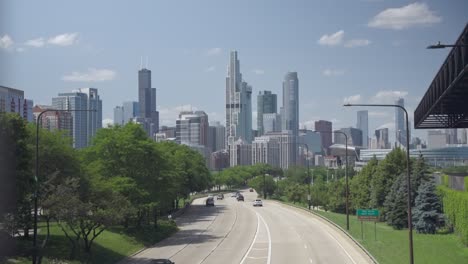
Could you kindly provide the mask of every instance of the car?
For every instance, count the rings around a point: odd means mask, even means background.
[[[170,261],[172,260],[166,259],[152,259],[150,263],[155,264],[175,264],[175,262]]]
[[[256,206],[263,206],[262,200],[260,199],[255,199],[257,200],[254,200],[253,204],[254,208]]]
[[[222,194],[218,194],[217,196],[217,200],[223,200],[224,199],[224,195]]]
[[[216,205],[214,203],[214,198],[212,197],[208,197],[206,200],[206,206],[212,206]]]
[[[237,196],[237,201],[244,201],[244,196],[240,194]]]
[[[251,192],[253,192],[253,189],[251,188],[248,190]]]

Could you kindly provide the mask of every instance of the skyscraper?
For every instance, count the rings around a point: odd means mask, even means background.
[[[260,91],[257,97],[257,128],[259,135],[263,135],[265,132],[264,133],[263,120],[264,114],[276,114],[277,112],[277,95],[272,93],[271,91]]]
[[[52,107],[56,109],[65,110],[89,110],[87,111],[73,111],[71,112],[73,119],[73,148],[83,148],[88,146],[91,142],[92,137],[96,134],[97,130],[102,127],[102,101],[101,101],[96,88],[83,88],[67,93],[59,93],[57,97],[52,98]]]
[[[226,145],[227,147],[235,142],[240,138],[247,143],[252,142],[252,114],[251,101],[252,87],[242,80],[242,75],[240,72],[240,65],[237,56],[237,51],[231,51],[230,56],[230,62],[228,67],[228,71],[226,79]]]
[[[281,118],[282,126],[282,130],[287,130],[292,132],[293,148],[294,150],[291,156],[290,160],[294,165],[296,162],[297,152],[298,146],[294,143],[298,141],[299,119],[299,83],[297,75],[297,72],[287,72],[284,78],[283,85],[283,112]]]
[[[138,88],[139,110],[138,115],[137,122],[142,124],[146,131],[148,136],[152,137],[155,132],[156,134],[159,130],[159,112],[155,110],[157,109],[156,98],[156,89],[151,87],[151,71],[143,67],[138,73]]]
[[[396,141],[398,146],[406,147],[406,132],[405,119],[405,115],[403,110],[399,108],[395,108],[395,143]],[[397,105],[404,107],[404,100],[403,98],[399,98],[395,103]]]
[[[33,110],[34,119],[37,120],[38,115],[42,112],[46,110],[51,110],[51,111],[46,112],[41,115],[40,126],[45,129],[52,131],[59,130],[64,132],[64,134],[72,138],[73,134],[73,120],[71,112],[57,111],[52,111],[55,109],[51,106],[43,105],[36,105]]]
[[[179,117],[176,121],[176,143],[183,144],[191,146],[201,146],[208,147],[208,126],[209,128],[208,118],[207,114],[203,111],[184,111],[179,114]]]
[[[24,98],[24,91],[16,89],[3,86],[0,86],[0,112],[9,112],[18,114],[29,122],[33,122],[33,101]]]
[[[322,132],[324,133],[320,133],[321,137],[322,147],[325,152],[328,152],[328,148],[332,145],[332,122],[327,121],[323,120],[320,120],[315,122],[315,131]]]
[[[113,121],[114,125],[124,125],[124,108],[120,106],[116,106],[114,109],[113,114]]]
[[[208,148],[209,148],[211,152],[213,152],[224,149],[225,145],[225,127],[220,124],[220,122],[210,122],[210,125],[208,131]]]
[[[390,148],[389,136],[389,132],[388,128],[383,128],[375,130],[376,142],[376,148],[381,149],[386,149]]]
[[[342,132],[346,134],[348,139],[348,143],[347,141],[348,146],[362,146],[362,131],[359,129],[351,127],[347,128],[341,128],[340,130],[336,130]],[[337,144],[346,144],[346,139],[344,135],[340,133],[334,133],[334,143]]]
[[[128,123],[131,119],[138,116],[139,110],[139,104],[138,102],[130,101],[125,101],[127,102],[123,102],[123,124],[124,124]]]
[[[267,114],[263,114],[263,133],[276,132],[282,131],[281,130],[281,119],[279,114],[275,113],[269,113]]]
[[[284,76],[283,87],[283,102],[284,116],[281,116],[283,124],[282,129],[292,131],[292,135],[298,137],[299,121],[299,83],[297,75],[297,72],[289,72]]]
[[[367,148],[368,148],[368,143],[369,139],[368,134],[368,112],[367,110],[357,111],[357,128],[361,130],[362,132],[362,147]]]

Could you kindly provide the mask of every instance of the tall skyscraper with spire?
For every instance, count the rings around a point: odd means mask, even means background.
[[[243,81],[241,72],[240,71],[240,64],[237,55],[237,51],[231,51],[226,80],[226,146],[227,148],[239,139],[251,144],[252,140],[252,87],[247,82]]]
[[[148,134],[151,137],[159,131],[159,113],[156,109],[156,88],[151,88],[151,70],[145,68],[141,68],[138,72],[138,97],[139,111],[138,116],[136,119],[137,123],[141,123]]]
[[[395,108],[395,141],[397,142],[397,146],[406,147],[406,134],[405,117],[404,112],[403,110],[399,108]],[[399,98],[395,103],[397,105],[404,107],[404,100],[403,98]]]

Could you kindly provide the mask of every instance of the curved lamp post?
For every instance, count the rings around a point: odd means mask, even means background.
[[[37,245],[37,233],[38,211],[38,200],[39,178],[39,132],[40,122],[42,125],[42,120],[41,118],[44,113],[49,112],[98,112],[94,109],[86,110],[61,110],[49,109],[43,111],[38,114],[36,121],[36,151],[35,156],[36,154],[35,174],[34,178],[35,182],[34,201],[34,214],[33,237],[33,254],[32,263],[35,264],[37,263],[38,252]]]
[[[406,121],[406,147],[407,169],[407,205],[408,217],[409,239],[410,260],[410,264],[414,264],[413,243],[413,238],[412,231],[413,229],[412,224],[411,201],[411,186],[410,165],[409,142],[409,125],[408,112],[403,106],[390,104],[344,104],[344,106],[349,107],[353,106],[374,107],[389,107],[398,108],[402,109],[405,113]],[[444,46],[449,46],[448,44]],[[437,45],[441,45],[440,43]]]

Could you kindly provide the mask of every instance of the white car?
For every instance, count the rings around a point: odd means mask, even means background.
[[[254,199],[253,206],[263,206],[262,200],[260,199],[256,199],[255,201]]]

